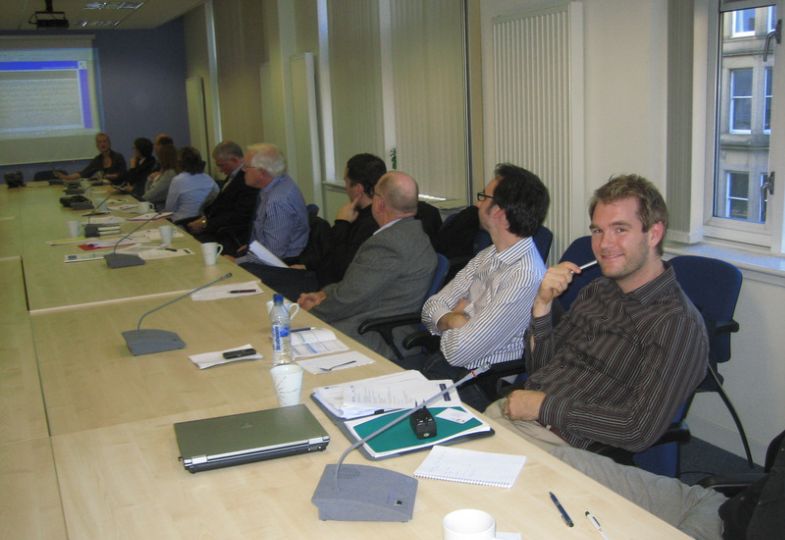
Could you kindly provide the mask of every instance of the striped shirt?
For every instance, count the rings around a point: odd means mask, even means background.
[[[470,319],[463,327],[447,330],[441,334],[440,348],[446,360],[451,366],[471,368],[487,363],[493,363],[521,359],[524,351],[524,333],[529,323],[532,304],[545,271],[545,266],[531,238],[527,236],[500,253],[493,244],[480,252],[438,293],[427,300],[422,311],[422,322],[431,333],[438,335],[437,324],[440,318],[449,312],[464,297],[470,302],[465,310]]]
[[[271,183],[259,191],[256,211],[248,244],[256,240],[279,258],[284,259],[298,256],[304,249],[308,241],[309,229],[307,209],[302,195],[297,185],[288,175],[284,174],[273,179]],[[237,263],[249,262],[263,264],[250,250],[247,255],[236,259]]]
[[[546,395],[540,410],[540,424],[553,426],[571,446],[586,448],[594,441],[635,452],[648,448],[664,433],[679,407],[684,404],[705,375],[708,358],[708,339],[702,317],[680,288],[672,268],[666,263],[666,270],[660,276],[627,295],[610,279],[600,277],[583,288],[571,308],[556,328],[552,328],[550,315],[532,320],[531,329],[535,342],[534,352],[527,351],[527,365],[530,375],[525,388],[543,391]]]

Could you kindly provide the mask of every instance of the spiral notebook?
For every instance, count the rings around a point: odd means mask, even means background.
[[[421,478],[452,481],[456,482],[497,487],[511,488],[514,484],[524,465],[526,460],[524,456],[476,451],[444,446],[434,446],[427,457],[414,473],[414,476]]]

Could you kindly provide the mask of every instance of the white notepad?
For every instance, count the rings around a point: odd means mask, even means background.
[[[427,457],[414,473],[416,477],[441,480],[480,485],[509,488],[513,486],[525,463],[527,457],[517,455],[483,452],[444,446],[434,446]]]

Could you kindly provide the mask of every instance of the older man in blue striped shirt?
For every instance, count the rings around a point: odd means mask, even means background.
[[[536,175],[522,168],[509,164],[501,164],[496,167],[494,177],[482,192],[477,194],[480,224],[491,235],[492,245],[479,253],[438,293],[426,301],[422,313],[422,321],[431,333],[441,336],[440,352],[428,358],[420,370],[430,378],[460,378],[470,369],[480,365],[520,359],[524,350],[524,334],[529,322],[532,304],[546,268],[531,237],[543,223],[549,206],[548,190]],[[462,399],[475,407],[484,408],[483,398],[474,388],[462,390]]]

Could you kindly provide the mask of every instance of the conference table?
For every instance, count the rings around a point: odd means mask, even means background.
[[[2,335],[2,408],[0,458],[0,512],[8,538],[282,538],[440,538],[442,517],[456,508],[477,508],[493,514],[499,531],[521,532],[524,538],[601,538],[582,513],[588,509],[600,520],[609,538],[684,538],[680,532],[490,420],[495,436],[460,443],[462,448],[527,456],[527,462],[511,489],[420,479],[412,521],[401,523],[321,521],[310,499],[326,464],[335,463],[350,442],[309,397],[312,388],[395,372],[399,367],[336,331],[340,340],[373,360],[372,364],[304,376],[302,399],[332,438],[327,450],[192,474],[180,463],[173,423],[275,407],[277,403],[269,373],[271,353],[270,328],[265,305],[273,293],[262,284],[262,293],[212,301],[183,299],[146,318],[144,327],[175,331],[186,344],[185,349],[135,357],[127,349],[120,332],[134,328],[140,315],[181,293],[184,284],[167,281],[154,291],[145,283],[123,289],[123,281],[151,280],[172,262],[179,263],[172,273],[196,280],[222,273],[224,263],[238,281],[255,279],[228,261],[208,270],[197,256],[149,262],[130,278],[132,269],[108,270],[101,261],[66,264],[39,247],[24,249],[19,255],[0,259],[3,312],[0,321]],[[89,302],[63,294],[49,306],[32,289],[56,290],[41,272],[28,280],[27,270],[51,265],[50,281],[62,279],[63,265],[82,269],[94,290]],[[239,362],[201,370],[189,360],[189,355],[241,346],[249,343],[264,356],[262,360]],[[376,462],[381,467],[411,475],[427,454],[419,452]],[[555,492],[576,523],[568,529],[549,499],[548,491]],[[303,311],[293,320],[296,326],[327,326]],[[55,188],[34,188],[29,208]],[[370,463],[357,451],[346,458],[348,463]],[[66,279],[74,286],[84,282],[76,271]],[[62,213],[58,216],[59,230],[65,230]],[[187,246],[194,240],[184,237],[177,240]],[[30,297],[42,303],[31,310]]]

